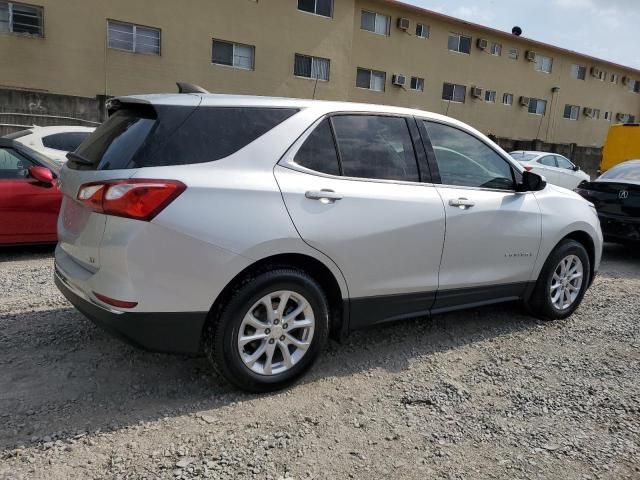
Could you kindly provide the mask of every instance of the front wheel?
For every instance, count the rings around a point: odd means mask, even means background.
[[[247,391],[264,392],[283,388],[297,379],[311,366],[326,343],[328,334],[328,305],[324,293],[315,280],[303,272],[295,269],[277,269],[257,276],[245,282],[236,290],[216,321],[210,322],[205,332],[205,352],[216,368],[229,382]]]
[[[551,320],[567,318],[578,308],[590,283],[590,262],[588,254],[583,245],[575,240],[565,239],[559,244],[549,256],[542,269],[533,293],[527,303],[528,309],[536,316],[545,320]]]

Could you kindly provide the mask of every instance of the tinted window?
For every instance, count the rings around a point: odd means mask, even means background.
[[[456,128],[436,123],[424,122],[434,150],[442,183],[446,185],[455,185],[510,190],[514,188],[513,174],[510,165],[499,155],[485,143],[473,136]]]
[[[82,142],[89,136],[90,132],[68,132],[64,133],[61,133],[44,136],[42,140],[45,147],[63,151],[75,151]]]
[[[415,154],[405,118],[394,117],[359,115],[332,116],[334,129],[342,163],[343,175],[351,177],[408,181],[419,181],[419,176]]]
[[[28,160],[28,159],[14,150],[9,148],[0,148],[0,179],[15,179],[28,177],[28,168],[34,164]]]
[[[548,155],[538,160],[538,164],[539,163],[546,166],[557,167],[556,161],[554,156]]]
[[[622,180],[636,183],[640,183],[640,162],[629,162],[617,165],[602,175],[597,180],[607,181],[616,180]]]
[[[564,169],[573,170],[573,165],[570,161],[565,158],[560,156],[555,156],[556,159],[558,167]]]
[[[107,120],[76,152],[78,156],[83,158],[89,165],[76,157],[68,166],[72,168],[85,169],[110,170],[201,163],[217,160],[229,156],[255,140],[297,112],[293,109],[251,108],[177,107],[159,107],[155,110],[148,107],[120,110]]]
[[[328,120],[324,120],[308,137],[296,155],[294,160],[298,165],[320,172],[335,175],[340,175],[339,164],[332,133]]]

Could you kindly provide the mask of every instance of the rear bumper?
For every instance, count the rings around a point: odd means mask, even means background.
[[[67,299],[72,304],[91,321],[109,333],[134,346],[152,351],[174,353],[197,353],[200,348],[201,336],[208,312],[127,312],[109,309],[97,304],[81,291],[73,286],[56,265],[54,280],[57,287]]]

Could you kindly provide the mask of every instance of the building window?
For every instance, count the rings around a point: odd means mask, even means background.
[[[442,99],[453,102],[461,103],[465,103],[466,93],[466,86],[462,85],[452,84],[448,83],[444,83],[443,86]]]
[[[468,54],[470,54],[472,38],[458,34],[450,33],[448,39],[448,49],[451,51]]]
[[[612,73],[610,78],[610,82],[614,84],[617,84],[618,82],[618,75],[614,73]]]
[[[547,101],[539,99],[531,98],[529,102],[528,111],[529,113],[539,115],[543,115],[546,113],[546,109]]]
[[[640,81],[636,80],[632,82],[632,91],[636,93],[640,93]]]
[[[384,92],[385,88],[386,78],[386,73],[384,72],[360,68],[357,69],[356,87],[362,88],[380,92]]]
[[[546,73],[551,73],[552,69],[553,59],[549,57],[537,54],[536,53],[535,60],[535,70]]]
[[[501,44],[496,42],[492,42],[489,51],[491,55],[497,56],[501,56],[502,49],[502,45]]]
[[[502,103],[509,106],[513,105],[514,97],[514,95],[510,93],[504,93],[503,95],[503,99]]]
[[[298,0],[298,8],[299,10],[318,15],[328,17],[332,17],[333,4],[333,0]]]
[[[295,53],[294,62],[294,74],[295,76],[318,80],[327,81],[329,80],[330,60],[322,58],[303,55]]]
[[[410,88],[411,90],[420,91],[420,92],[424,91],[424,80],[423,78],[415,77],[411,77]]]
[[[255,47],[253,46],[214,39],[212,42],[212,64],[224,65],[247,70],[253,70],[255,63]]]
[[[595,120],[599,120],[600,118],[600,109],[593,109],[591,118]]]
[[[518,60],[519,56],[519,50],[516,48],[511,48],[509,49],[508,58],[514,60]]]
[[[385,15],[380,14],[373,12],[362,10],[361,17],[361,29],[367,31],[381,35],[390,35],[390,17]]]
[[[563,118],[573,120],[578,120],[580,110],[579,106],[572,105],[566,104],[568,105],[565,105]]]
[[[429,25],[421,24],[420,23],[416,25],[416,36],[420,38],[429,38],[430,33],[430,29]]]
[[[586,76],[586,67],[581,65],[579,65],[574,64],[571,68],[571,75],[572,79],[585,80]]]
[[[19,33],[43,37],[43,7],[27,5],[13,2],[0,1],[0,32],[6,32]]]
[[[147,27],[121,22],[108,20],[108,48],[137,53],[155,55],[160,55],[161,39],[159,29]]]
[[[485,90],[485,94],[484,97],[485,101],[491,103],[495,103],[496,101],[497,92],[495,91],[489,90]]]
[[[604,112],[604,120],[610,122],[611,122],[612,114],[612,112],[611,111],[608,111]]]

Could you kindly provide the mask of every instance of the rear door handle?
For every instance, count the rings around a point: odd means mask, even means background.
[[[472,201],[466,198],[458,198],[456,199],[450,199],[448,203],[451,206],[457,207],[461,209],[466,209],[475,206],[475,202]]]
[[[323,189],[319,191],[307,191],[305,194],[305,198],[313,200],[318,200],[325,204],[332,203],[342,199],[342,195],[339,194],[332,190],[328,189]]]

